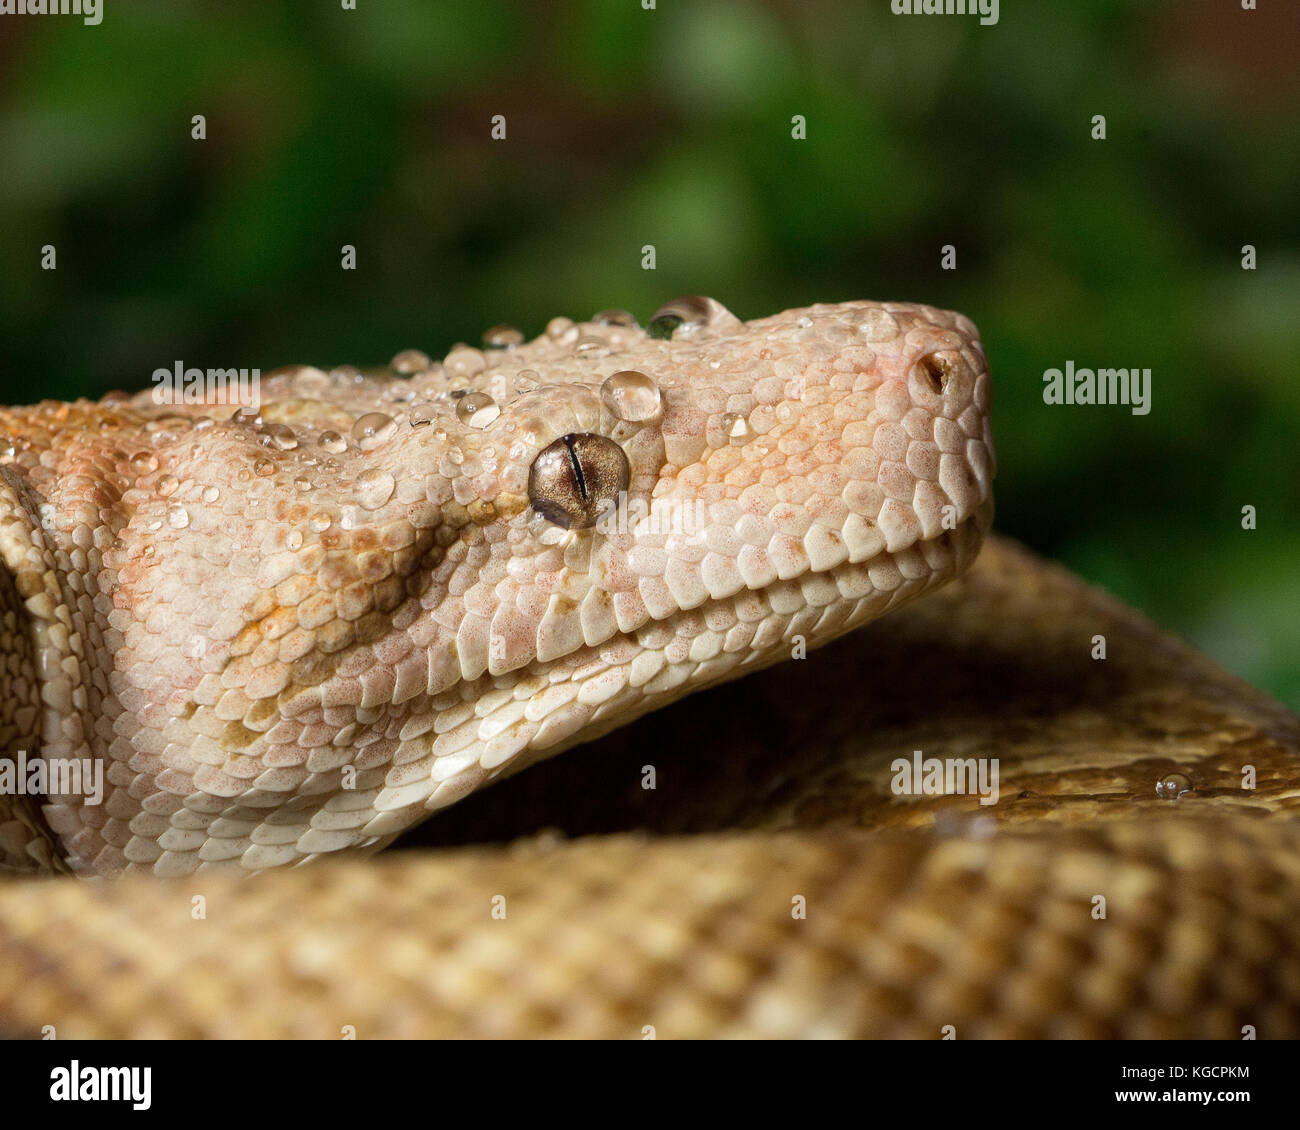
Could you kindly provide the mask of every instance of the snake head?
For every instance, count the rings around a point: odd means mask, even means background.
[[[693,691],[824,643],[955,576],[972,561],[991,519],[990,377],[975,327],[962,315],[911,304],[829,303],[744,323],[711,298],[670,302],[642,327],[620,310],[579,323],[558,317],[532,342],[505,326],[488,332],[482,349],[458,346],[439,362],[410,350],[381,373],[294,367],[263,378],[258,405],[158,404],[140,396],[6,411],[4,560],[23,642],[22,713],[8,728],[49,758],[86,759],[106,767],[103,804],[53,789],[10,839],[40,836],[80,871],[180,874],[227,862],[258,870],[341,850],[370,850],[482,785]]]

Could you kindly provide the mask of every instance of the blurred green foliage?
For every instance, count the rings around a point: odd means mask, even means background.
[[[744,317],[845,297],[912,299],[963,310],[979,323],[996,375],[999,527],[1074,567],[1293,705],[1300,705],[1300,538],[1296,438],[1300,431],[1300,113],[1297,6],[1265,3],[1248,13],[1234,0],[1003,4],[995,27],[962,17],[893,17],[888,2],[662,0],[649,12],[636,1],[418,3],[212,4],[107,0],[99,27],[68,17],[0,17],[0,322],[3,399],[19,402],[144,386],[156,366],[374,362],[412,344],[437,352],[502,320],[536,334],[550,316],[624,305],[644,318],[667,297],[709,292]],[[1044,406],[1041,373],[1066,363],[1153,369],[1152,412]],[[57,246],[58,271],[38,269],[43,244]],[[357,246],[358,270],[339,270],[341,245]],[[506,115],[508,140],[489,139],[492,115]],[[940,247],[957,247],[958,270],[940,270]],[[1258,270],[1241,270],[1243,244],[1258,247]],[[640,248],[656,245],[658,270],[641,270]],[[207,140],[190,139],[192,115],[207,116]],[[1242,506],[1258,508],[1258,530],[1241,529]],[[1107,115],[1107,140],[1090,138],[1094,114]],[[806,116],[807,141],[791,140],[793,115]]]

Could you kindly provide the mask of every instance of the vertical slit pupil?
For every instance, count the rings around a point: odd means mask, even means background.
[[[573,445],[574,436],[570,434],[563,437],[563,442],[568,453],[577,486],[580,496],[585,503],[587,499],[587,490],[580,460]]]

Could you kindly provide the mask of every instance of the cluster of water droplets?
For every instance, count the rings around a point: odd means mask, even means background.
[[[483,333],[481,349],[459,342],[438,362],[419,349],[402,350],[391,359],[387,373],[368,374],[349,364],[326,371],[308,365],[288,367],[266,375],[263,391],[277,418],[255,407],[239,407],[225,421],[207,416],[166,415],[148,423],[155,444],[182,431],[222,425],[250,429],[261,449],[251,463],[251,478],[265,480],[282,473],[291,477],[296,492],[307,496],[327,474],[331,485],[365,509],[376,510],[390,500],[397,486],[391,473],[378,466],[352,472],[337,458],[351,451],[372,454],[399,437],[402,429],[428,429],[441,444],[444,463],[460,468],[468,457],[455,438],[467,430],[487,432],[503,424],[505,433],[517,433],[520,427],[502,413],[502,403],[540,388],[543,379],[536,370],[524,367],[511,372],[511,354],[526,342],[520,329],[500,324]],[[548,322],[542,341],[580,363],[610,357],[645,337],[634,315],[613,308],[596,313],[586,327],[561,316]],[[598,389],[602,404],[617,421],[640,425],[662,416],[665,395],[657,382],[644,372],[623,368],[606,377]],[[715,316],[710,300],[685,299],[665,307],[652,319],[651,336],[664,339]],[[744,414],[727,413],[717,422],[723,443],[744,444],[755,434]],[[136,478],[158,470],[157,456],[142,451],[130,459]],[[191,519],[182,502],[171,501],[164,519],[174,528],[183,529]],[[494,446],[474,454],[474,469],[494,470],[500,457]],[[322,403],[321,413],[284,411],[284,405],[295,400]],[[155,485],[160,497],[170,499],[180,485],[168,474]],[[519,438],[502,437],[508,458],[526,454]],[[207,505],[220,501],[220,488],[208,484],[199,495]],[[348,423],[348,403],[354,396],[357,403],[371,402]],[[311,519],[317,531],[328,528],[331,518],[322,512]],[[383,407],[374,407],[376,391]]]

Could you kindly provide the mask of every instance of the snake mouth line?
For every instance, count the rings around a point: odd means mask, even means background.
[[[581,648],[555,661],[538,661],[506,676],[489,676],[492,691],[509,694],[515,705],[505,708],[500,725],[476,717],[441,734],[430,749],[433,759],[417,795],[396,797],[378,807],[393,808],[413,802],[427,813],[450,805],[489,781],[504,778],[604,734],[671,702],[773,665],[788,657],[799,636],[808,649],[820,647],[961,574],[974,560],[992,519],[992,501],[987,499],[943,537],[923,540],[893,551],[883,550],[867,560],[804,574],[757,589],[748,589],[618,632],[600,644]],[[488,692],[472,683],[461,692],[482,701]]]
[[[802,591],[802,587],[821,577],[835,583],[841,600],[861,599],[874,592],[884,594],[903,588],[910,594],[950,580],[969,567],[992,524],[993,514],[992,498],[988,497],[953,527],[932,538],[921,538],[894,549],[883,549],[858,562],[845,561],[825,569],[808,568],[788,578],[780,578],[762,585],[746,585],[726,595],[710,598],[690,608],[678,608],[629,630],[621,630],[614,636],[632,637],[653,623],[667,623],[684,616],[707,616],[709,612],[730,607],[752,595],[771,598],[774,593]],[[882,580],[893,580],[889,573],[898,572],[902,582],[887,588],[877,585],[871,575],[874,571]],[[807,604],[801,602],[790,609],[791,614]],[[917,557],[925,567],[920,572],[916,567]],[[865,579],[868,587],[856,593]]]
[[[512,675],[492,677],[496,690],[538,688],[536,693],[555,694],[559,683],[579,689],[607,678],[613,688],[608,696],[576,697],[588,707],[573,727],[548,738],[538,734],[500,766],[507,774],[603,734],[626,721],[683,696],[779,662],[799,635],[810,649],[821,646],[961,574],[973,562],[992,520],[992,502],[988,500],[940,538],[928,539],[893,551],[883,550],[864,561],[815,570],[756,589],[748,588],[616,633],[600,644],[584,646],[555,661],[536,661]],[[809,585],[828,586],[810,594]]]
[[[993,505],[989,497],[951,529],[930,540],[923,538],[892,550],[883,549],[861,562],[845,562],[824,570],[808,569],[795,576],[755,588],[747,587],[732,596],[716,599],[688,611],[680,611],[666,619],[689,614],[699,614],[731,605],[749,595],[765,596],[772,611],[791,622],[801,609],[814,606],[806,599],[783,609],[772,598],[780,592],[805,596],[805,586],[820,579],[834,586],[836,595],[821,607],[833,607],[841,602],[855,606],[843,623],[808,640],[810,646],[819,646],[909,600],[962,574],[973,562],[992,523]],[[787,632],[768,649],[757,650],[740,661],[747,670],[767,653],[784,654],[776,643],[785,641]],[[897,582],[886,588],[877,584],[877,578]],[[936,561],[927,557],[927,552],[940,555]]]

